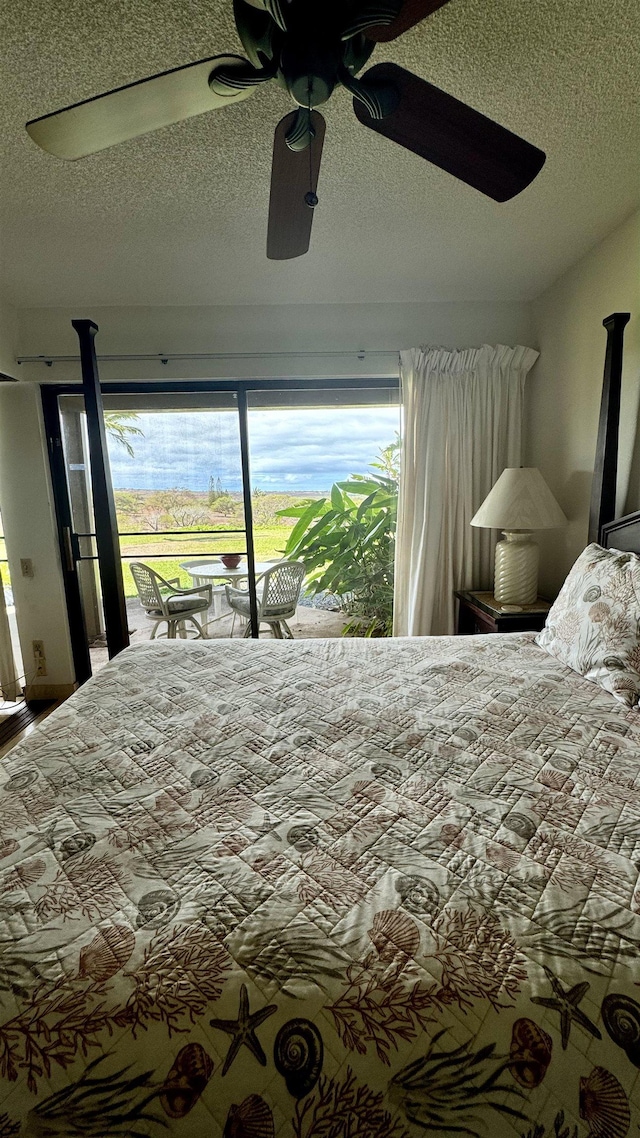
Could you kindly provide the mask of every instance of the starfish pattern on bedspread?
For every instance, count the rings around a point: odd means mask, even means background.
[[[585,981],[565,990],[557,977],[545,966],[544,970],[549,980],[554,993],[554,997],[546,997],[534,996],[530,998],[532,1002],[559,1012],[562,1048],[566,1050],[569,1042],[572,1020],[576,1022],[597,1039],[603,1038],[599,1030],[578,1006],[586,994],[590,986],[589,982]]]
[[[267,1060],[263,1049],[255,1033],[257,1027],[278,1010],[276,1005],[269,1005],[257,1012],[249,1013],[248,987],[243,983],[240,989],[239,1009],[237,1020],[213,1019],[209,1022],[211,1026],[232,1036],[232,1040],[222,1070],[222,1075],[226,1074],[237,1055],[242,1045],[246,1046],[262,1066],[266,1066]]]

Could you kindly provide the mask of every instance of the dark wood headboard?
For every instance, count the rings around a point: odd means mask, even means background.
[[[636,512],[606,524],[601,527],[599,543],[605,547],[640,554],[640,512]]]
[[[603,321],[607,336],[603,384],[589,518],[589,542],[598,542],[606,547],[613,547],[640,553],[640,512],[619,519],[615,519],[617,478],[620,402],[622,375],[624,330],[630,319],[630,313],[614,313]]]

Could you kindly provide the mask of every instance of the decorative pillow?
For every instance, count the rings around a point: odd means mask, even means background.
[[[586,548],[572,567],[556,600],[549,612],[545,626],[536,638],[536,642],[553,656],[586,678],[598,684],[630,707],[637,706],[640,696],[640,558],[634,554],[613,549],[607,550],[594,543]]]

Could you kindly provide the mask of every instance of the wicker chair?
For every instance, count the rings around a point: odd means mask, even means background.
[[[306,568],[301,562],[291,561],[282,561],[267,570],[256,579],[258,616],[259,625],[265,623],[269,625],[272,636],[281,639],[286,638],[293,639],[293,635],[286,620],[295,616]],[[233,636],[236,614],[248,622],[244,633],[245,639],[251,635],[250,612],[250,593],[227,585],[226,590],[227,601],[234,614],[234,618],[230,635]]]
[[[141,604],[150,619],[155,622],[150,638],[155,640],[158,628],[162,623],[167,622],[167,638],[174,639],[180,625],[180,636],[186,636],[186,624],[190,623],[198,630],[195,639],[208,638],[205,629],[195,618],[196,614],[207,612],[212,600],[210,585],[201,585],[188,589],[181,589],[178,584],[178,579],[166,580],[144,563],[132,562],[130,567],[136,586]]]
[[[211,559],[207,562],[203,562],[202,557],[196,561],[181,562],[180,568],[186,571],[192,578],[193,586],[200,589],[204,586],[209,585],[212,597],[211,608],[211,614],[208,624],[222,620],[230,614],[226,603],[225,584],[212,584],[211,579],[199,576],[196,569],[206,563],[209,567]]]

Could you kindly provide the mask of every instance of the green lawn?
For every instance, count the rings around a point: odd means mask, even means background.
[[[182,588],[191,586],[192,580],[189,574],[179,568],[180,562],[199,558],[214,560],[221,552],[246,550],[244,534],[235,534],[225,538],[213,539],[209,537],[200,539],[196,536],[174,534],[160,537],[152,532],[133,538],[121,538],[121,551],[123,555],[135,551],[135,556],[129,558],[123,556],[123,578],[126,597],[136,596],[136,589],[129,567],[129,560],[146,561],[158,572],[167,579],[179,577]],[[256,561],[273,560],[282,554],[292,524],[288,525],[257,526],[253,529]],[[0,565],[3,585],[7,586],[11,584],[9,568],[6,563]],[[167,556],[153,557],[153,546],[160,547]],[[4,539],[0,537],[0,558],[6,558]],[[173,557],[168,553],[167,545],[177,547]]]
[[[150,566],[167,579],[179,578],[181,587],[189,587],[193,582],[188,573],[179,569],[181,561],[195,560],[199,557],[213,560],[223,551],[240,551],[246,549],[244,534],[231,535],[227,538],[214,540],[210,537],[200,539],[194,536],[176,534],[159,537],[152,533],[133,538],[121,538],[121,552],[125,555],[129,551],[135,551],[135,557],[123,557],[123,576],[126,597],[136,596],[136,589],[129,567],[129,560],[139,560],[147,562]],[[291,526],[274,525],[270,526],[256,526],[253,531],[256,561],[274,560],[282,554]],[[152,557],[154,544],[161,547],[163,556]],[[168,555],[167,545],[178,546],[175,556]],[[145,547],[149,547],[147,553],[143,552]]]
[[[4,586],[10,586],[11,582],[8,564],[6,562],[7,553],[6,552],[6,546],[4,537],[0,536],[0,570],[2,577],[2,582]]]

